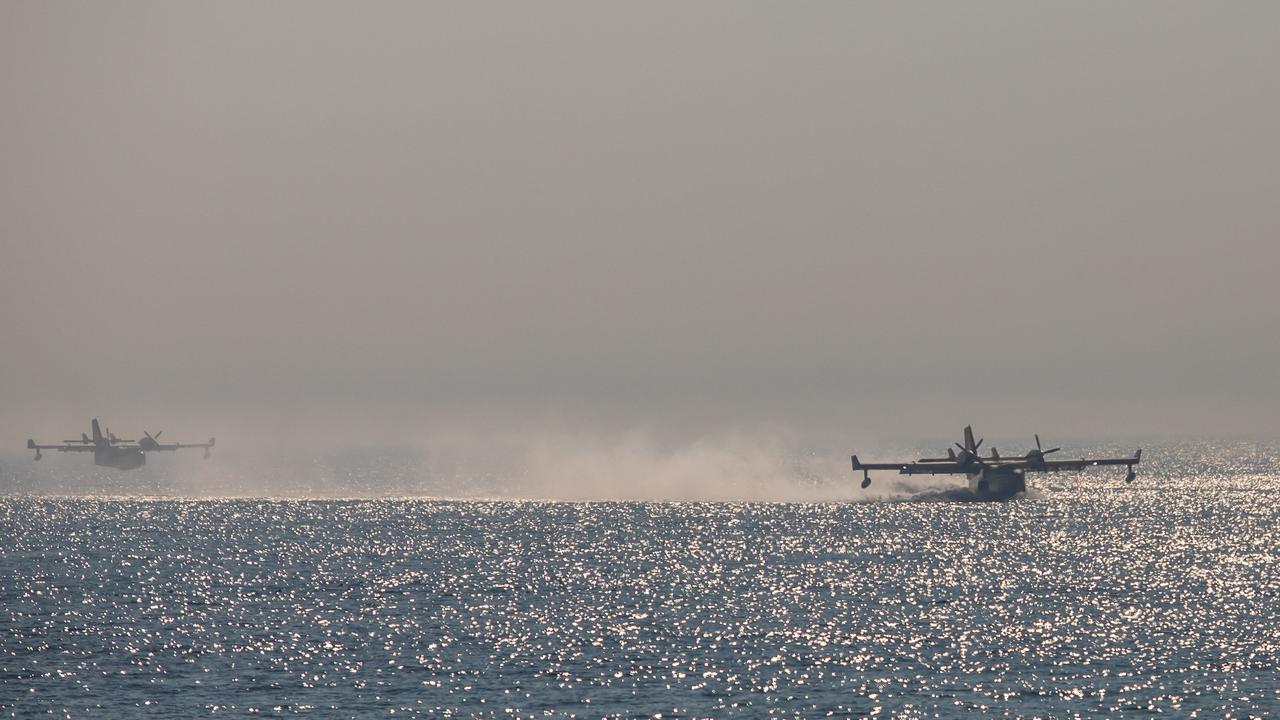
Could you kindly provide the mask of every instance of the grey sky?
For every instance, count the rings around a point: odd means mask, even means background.
[[[91,413],[201,434],[211,422],[306,431],[344,419],[369,434],[431,418],[551,415],[600,422],[698,428],[758,422],[881,433],[948,432],[969,419],[994,433],[1280,432],[1280,92],[1280,3],[1248,3],[593,3],[93,3],[3,2],[0,15],[0,436],[9,447],[36,433],[79,432]]]

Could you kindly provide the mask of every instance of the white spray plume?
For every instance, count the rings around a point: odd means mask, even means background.
[[[414,441],[373,448],[339,444],[311,448],[219,445],[211,459],[157,456],[143,469],[128,474],[94,467],[83,458],[59,457],[38,466],[28,460],[12,463],[11,492],[207,497],[407,497],[566,500],[831,502],[874,501],[906,497],[929,487],[883,472],[869,489],[859,488],[860,477],[849,468],[849,452],[856,449],[864,458],[905,455],[909,449],[881,447],[864,439],[851,443],[846,433],[801,431],[774,424],[690,431],[648,426],[606,427],[563,421],[514,422],[455,418],[421,428]]]

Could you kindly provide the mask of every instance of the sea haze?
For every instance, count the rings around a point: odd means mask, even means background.
[[[142,498],[122,484],[109,497],[66,485],[61,496],[43,491],[32,465],[1,465],[7,493],[0,502],[0,709],[15,715],[187,717],[209,715],[568,717],[950,716],[973,711],[993,716],[1132,715],[1268,716],[1280,709],[1277,518],[1280,514],[1280,442],[1242,441],[1148,443],[1137,482],[1126,487],[1118,471],[1034,477],[1029,498],[994,504],[927,502],[928,490],[877,477],[870,500],[860,500],[853,475],[795,478],[799,498],[837,484],[848,499],[817,502],[578,501],[402,497],[440,492],[447,486],[374,454],[327,455],[326,495],[345,477],[402,498]],[[149,465],[161,494],[177,495],[163,474],[186,466]],[[1121,448],[1077,447],[1063,453],[1114,451]]]

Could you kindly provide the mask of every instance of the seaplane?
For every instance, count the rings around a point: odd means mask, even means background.
[[[55,450],[59,452],[93,452],[95,465],[122,470],[132,470],[145,465],[147,452],[173,451],[185,449],[204,449],[204,460],[209,458],[216,439],[211,437],[207,443],[162,443],[158,440],[164,431],[159,431],[153,436],[145,430],[142,438],[135,440],[120,439],[108,429],[104,434],[96,417],[91,422],[92,437],[82,433],[80,440],[64,440],[62,445],[42,445],[29,438],[26,448],[35,450],[34,461],[42,460],[42,450]]]
[[[1046,457],[1062,448],[1043,449],[1038,434],[1035,435],[1036,447],[1023,455],[1001,456],[993,446],[989,455],[984,457],[978,453],[984,439],[975,439],[971,426],[965,426],[963,433],[965,444],[955,443],[955,449],[948,448],[946,457],[922,458],[913,462],[897,463],[862,463],[856,454],[852,456],[852,470],[864,472],[861,487],[865,489],[871,485],[870,471],[894,471],[906,475],[966,475],[968,482],[968,490],[972,499],[997,501],[1009,499],[1026,492],[1025,473],[1030,472],[1049,472],[1076,471],[1097,466],[1123,466],[1127,468],[1124,480],[1130,484],[1136,477],[1136,468],[1141,458],[1141,448],[1132,457],[1058,460],[1051,460]]]

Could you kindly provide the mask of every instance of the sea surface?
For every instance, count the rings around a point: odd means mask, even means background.
[[[1280,715],[1280,443],[1236,440],[1148,446],[1137,482],[1126,486],[1119,470],[1032,477],[1029,496],[1004,503],[955,503],[915,489],[859,497],[852,474],[847,498],[818,502],[566,502],[501,498],[199,498],[152,490],[148,496],[60,484],[48,493],[39,470],[0,464],[0,612],[0,715],[19,717],[165,717],[310,715],[316,717],[838,717],[1079,716],[1264,717]],[[359,477],[362,463],[351,460],[342,471]]]

